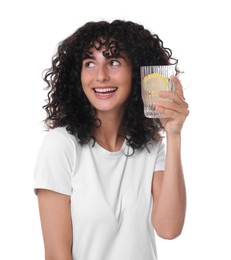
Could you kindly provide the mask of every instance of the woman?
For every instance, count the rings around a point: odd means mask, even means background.
[[[163,43],[156,34],[153,35],[141,25],[131,22],[116,20],[111,23],[104,21],[87,23],[59,44],[57,52],[53,59],[51,68],[47,70],[44,79],[49,90],[47,103],[44,107],[47,113],[45,123],[50,131],[46,135],[39,153],[35,171],[35,189],[38,199],[45,249],[45,259],[102,260],[157,260],[154,232],[166,239],[173,239],[181,233],[184,223],[186,207],[186,194],[183,173],[181,165],[181,130],[188,113],[188,104],[184,101],[181,83],[176,76],[171,76],[175,86],[175,92],[160,92],[159,96],[169,98],[171,102],[159,102],[155,104],[157,110],[168,118],[162,119],[149,119],[144,116],[140,85],[140,65],[160,65],[175,64],[177,73],[177,60],[172,58],[171,50],[163,47]],[[164,129],[166,137],[166,149],[163,144],[161,133]]]

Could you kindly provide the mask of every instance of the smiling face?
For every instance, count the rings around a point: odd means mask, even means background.
[[[105,48],[103,47],[97,49],[94,47],[89,50],[89,55],[83,60],[81,74],[81,79],[83,90],[93,107],[95,107],[98,112],[123,112],[125,103],[130,94],[132,83],[132,67],[131,62],[124,51],[116,58],[111,55],[105,55]]]

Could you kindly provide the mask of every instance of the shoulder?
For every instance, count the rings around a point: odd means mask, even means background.
[[[59,150],[65,151],[76,150],[80,149],[80,145],[76,137],[68,132],[65,127],[59,127],[50,130],[47,132],[46,133],[44,137],[42,146],[45,147],[46,147],[46,149],[52,150],[55,152],[57,152]]]
[[[67,132],[65,128],[56,128],[48,131],[45,135],[37,157],[34,171],[35,181],[35,189],[49,189],[61,193],[69,195],[71,194],[71,179],[75,172],[78,163],[78,159],[77,154],[78,144],[76,138],[72,135]]]
[[[68,132],[65,127],[56,127],[58,128],[51,129],[46,132],[44,139],[47,142],[54,142],[56,144],[74,143],[78,143],[78,142],[75,136],[69,133]]]
[[[58,128],[51,129],[46,132],[46,137],[49,138],[57,138],[68,139],[72,139],[74,136],[69,133],[68,132],[65,127],[56,127]]]
[[[150,140],[146,145],[147,148],[150,153],[156,153],[161,150],[164,150],[165,149],[165,145],[164,140],[157,141],[153,140]]]
[[[45,135],[38,154],[37,163],[39,165],[57,170],[57,166],[60,170],[64,167],[68,168],[68,167],[72,168],[76,165],[79,152],[81,146],[75,137],[67,132],[67,130],[63,127],[53,129],[49,130]]]

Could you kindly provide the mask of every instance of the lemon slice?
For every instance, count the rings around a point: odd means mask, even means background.
[[[150,92],[149,93],[149,95],[154,96],[158,96],[158,92],[161,91],[170,91],[171,89],[171,84],[169,80],[160,74],[158,73],[153,73],[148,75],[143,78],[143,83],[144,91]]]

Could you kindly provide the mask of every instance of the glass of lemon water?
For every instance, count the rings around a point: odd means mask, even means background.
[[[159,91],[174,91],[174,85],[170,78],[173,75],[175,75],[175,65],[160,65],[156,66],[141,66],[140,68],[141,82],[141,88],[142,98],[144,105],[144,115],[149,118],[164,118],[164,115],[163,115],[155,110],[155,105],[154,107],[153,102],[158,101],[171,101],[168,99],[159,97],[158,94]]]

